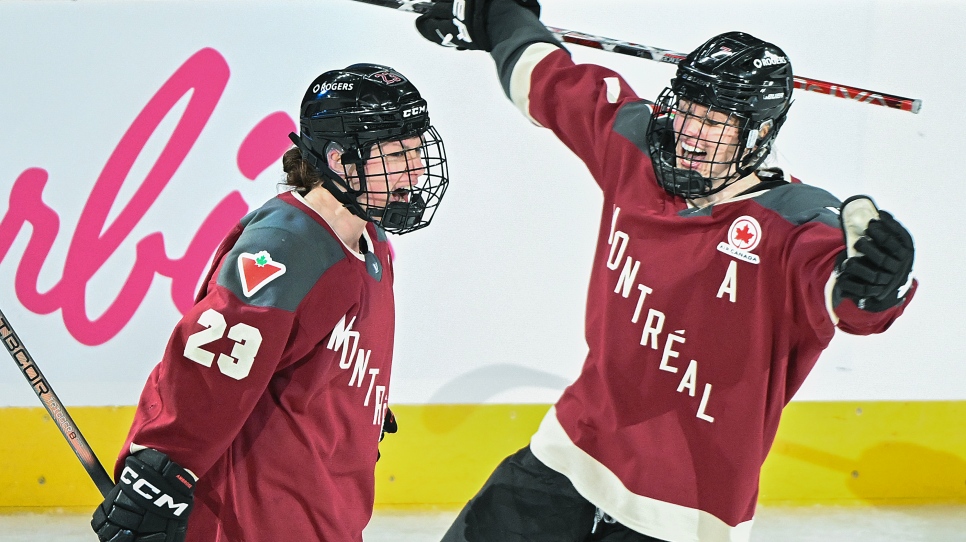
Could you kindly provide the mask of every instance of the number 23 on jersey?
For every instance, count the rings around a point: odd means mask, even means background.
[[[203,348],[211,343],[224,337],[227,329],[227,337],[234,342],[230,354],[217,353],[217,366],[222,373],[236,380],[240,380],[248,376],[262,341],[260,330],[245,323],[238,323],[228,328],[224,315],[213,309],[208,309],[199,316],[198,323],[206,328],[189,336],[185,344],[184,357],[210,368],[216,357],[216,353]]]

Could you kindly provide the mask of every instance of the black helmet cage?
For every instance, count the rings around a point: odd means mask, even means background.
[[[354,215],[378,224],[387,231],[398,234],[406,233],[428,226],[448,185],[448,168],[442,139],[430,122],[426,101],[406,78],[391,68],[372,64],[356,64],[341,70],[326,72],[313,81],[303,99],[300,115],[300,135],[290,134],[290,138],[299,147],[302,157],[323,177],[322,185]],[[405,167],[399,168],[400,159],[389,159],[383,150],[387,143],[415,138],[419,137],[419,145],[397,153],[402,147],[395,147],[391,154],[405,157]],[[416,183],[401,190],[393,190],[389,177],[397,175],[413,176],[419,173]],[[341,171],[334,171],[328,164],[327,153],[332,148],[341,151]],[[381,161],[381,172],[367,173],[366,164]]]
[[[687,56],[679,65],[675,78],[656,100],[647,134],[648,148],[658,182],[669,193],[687,198],[703,197],[718,192],[734,182],[754,172],[767,156],[790,107],[793,82],[791,67],[785,54],[778,47],[741,32],[730,32],[713,37]],[[737,146],[733,151],[724,148],[720,136],[717,140],[700,138],[698,143],[706,152],[696,154],[677,149],[682,135],[675,130],[675,117],[682,128],[688,122],[698,121],[703,126],[719,123],[707,118],[714,111],[728,116],[728,123],[737,128]],[[723,167],[721,175],[704,177],[695,170],[700,163]],[[695,115],[693,104],[705,106],[708,112],[701,116]],[[690,168],[678,167],[682,159],[692,164]]]

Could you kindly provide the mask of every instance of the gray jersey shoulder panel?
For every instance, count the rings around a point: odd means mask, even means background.
[[[838,211],[841,205],[841,201],[828,192],[820,188],[809,185],[797,183],[790,183],[769,190],[754,198],[759,204],[780,214],[783,218],[796,225],[800,225],[810,222],[820,222],[836,228],[840,227]]]
[[[378,225],[376,224],[374,228],[376,232],[376,239],[381,242],[387,241],[388,237],[386,231]]]
[[[840,227],[838,210],[842,203],[827,191],[813,186],[796,183],[789,183],[765,191],[752,199],[765,208],[775,211],[787,221],[797,226],[810,222],[820,222],[836,228]],[[711,216],[714,205],[698,208],[689,208],[679,211],[678,215],[684,217],[692,217]]]
[[[302,211],[277,198],[241,219],[245,228],[235,244],[226,255],[218,277],[218,284],[230,290],[240,299],[251,305],[277,308],[289,311],[294,311],[324,273],[335,264],[346,257],[341,244],[320,224]],[[243,254],[255,254],[266,250],[274,262],[284,264],[285,272],[249,296],[245,296],[237,260]]]
[[[638,149],[647,154],[646,135],[651,118],[651,102],[645,100],[641,100],[624,104],[618,111],[614,124],[614,131],[628,140],[635,145]]]

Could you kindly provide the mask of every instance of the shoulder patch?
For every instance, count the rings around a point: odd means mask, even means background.
[[[743,215],[733,221],[728,231],[727,242],[720,242],[716,249],[735,258],[757,265],[760,261],[760,257],[752,252],[759,244],[762,238],[762,228],[760,224],[753,216]]]
[[[272,307],[288,311],[294,311],[323,275],[332,267],[345,258],[342,245],[329,231],[302,210],[276,198],[248,216],[243,223],[244,229],[223,259],[217,278],[217,283],[232,292],[243,302],[253,306]]]
[[[267,251],[262,250],[254,254],[244,252],[238,255],[237,262],[243,295],[250,297],[273,280],[285,273],[286,267],[283,263],[275,262]]]

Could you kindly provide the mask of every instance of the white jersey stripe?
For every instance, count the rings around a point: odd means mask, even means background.
[[[714,542],[749,542],[753,520],[749,520],[732,527],[707,512],[634,494],[624,486],[615,474],[574,444],[557,420],[556,409],[551,407],[530,443],[531,450],[537,458],[549,467],[567,477],[581,495],[622,524],[638,532],[664,540]]]
[[[529,108],[530,102],[529,98],[532,73],[536,65],[546,57],[561,48],[548,43],[543,42],[532,44],[526,48],[514,66],[510,79],[509,91],[510,99],[523,114],[534,124],[543,127],[530,115]]]
[[[826,308],[833,324],[837,326],[839,322],[839,318],[834,310],[833,295],[834,290],[837,280],[837,274],[834,270],[826,284],[825,291]]]

